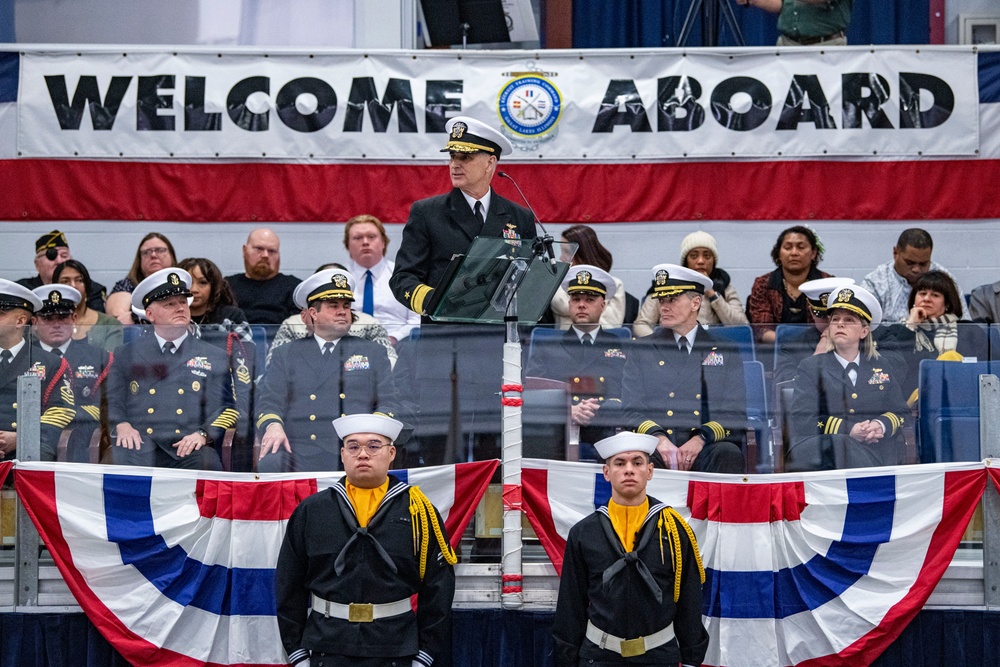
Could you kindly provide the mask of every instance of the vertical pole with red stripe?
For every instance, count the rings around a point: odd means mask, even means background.
[[[503,354],[502,425],[503,526],[502,535],[501,581],[502,585],[501,605],[505,609],[520,609],[523,604],[521,484],[522,435],[521,411],[522,405],[521,348],[516,321],[507,323],[507,336]]]

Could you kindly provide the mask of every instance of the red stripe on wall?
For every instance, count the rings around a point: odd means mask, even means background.
[[[542,221],[578,223],[710,220],[895,220],[1000,218],[1000,198],[989,195],[1000,181],[1000,160],[970,160],[711,162],[620,164],[511,164],[503,167],[519,182]],[[359,213],[371,213],[387,222],[405,222],[412,201],[449,190],[446,166],[369,164],[315,165],[267,163],[149,163],[55,160],[0,160],[0,220],[158,220],[196,222],[343,221]],[[497,178],[494,183],[499,194],[520,202],[512,185]]]

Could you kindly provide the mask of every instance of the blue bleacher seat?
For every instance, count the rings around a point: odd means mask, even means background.
[[[722,326],[711,327],[712,333],[735,343],[744,361],[752,361],[756,360],[753,330],[749,325],[726,325]]]
[[[255,347],[255,369],[256,379],[260,378],[264,373],[269,341],[266,327],[262,325],[250,325],[252,339]]]
[[[919,417],[917,427],[919,447],[919,459],[920,463],[963,461],[977,461],[981,459],[980,446],[979,375],[997,371],[998,366],[984,361],[969,363],[929,360],[922,360],[919,369]]]
[[[757,468],[748,472],[768,472],[773,470],[773,465],[771,449],[769,445],[771,436],[764,367],[761,361],[744,361],[744,366],[748,428],[753,430],[757,447],[755,460],[749,462]]]

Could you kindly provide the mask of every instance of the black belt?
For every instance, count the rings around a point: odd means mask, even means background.
[[[783,33],[785,37],[802,45],[811,45],[844,37],[845,35],[844,31],[840,31],[832,34],[821,36],[794,36]]]

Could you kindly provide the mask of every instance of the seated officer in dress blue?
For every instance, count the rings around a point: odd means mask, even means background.
[[[735,344],[698,325],[697,318],[705,290],[712,286],[711,279],[700,273],[674,264],[661,264],[653,267],[652,298],[658,299],[660,306],[660,327],[649,336],[634,341],[626,362],[623,381],[623,399],[626,427],[641,433],[656,435],[659,439],[653,462],[677,469],[712,472],[743,473],[744,464],[741,448],[747,424],[743,360]]]
[[[823,335],[828,325],[827,308],[827,299],[830,293],[838,287],[855,284],[853,279],[844,277],[830,277],[807,281],[801,284],[799,289],[806,297],[813,319],[812,325],[805,324],[797,325],[792,334],[785,334],[783,330],[781,347],[778,351],[774,379],[776,383],[794,379],[795,373],[799,363],[804,359],[814,354],[822,354],[828,351],[828,339]]]
[[[105,349],[91,345],[84,340],[76,340],[72,338],[77,317],[75,310],[82,297],[80,292],[71,286],[62,284],[46,284],[31,291],[42,301],[42,308],[35,313],[33,320],[34,346],[65,359],[69,366],[68,376],[73,386],[76,406],[75,417],[71,423],[72,433],[67,444],[66,460],[73,462],[90,462],[89,446],[96,429],[100,432],[100,442],[104,443],[107,439],[107,425],[104,407],[106,400],[106,383],[113,357]]]
[[[108,419],[114,438],[113,460],[117,463],[164,467],[222,470],[220,450],[227,429],[235,427],[237,419],[228,359],[223,351],[189,334],[191,319],[189,307],[191,275],[182,269],[170,267],[155,272],[139,283],[131,296],[133,310],[142,310],[152,326],[153,331],[119,348],[108,381]]]
[[[348,334],[353,323],[354,279],[345,269],[327,269],[319,272],[302,282],[293,293],[295,306],[307,311],[313,323],[313,335],[293,341],[276,349],[258,388],[255,423],[261,444],[257,470],[265,472],[337,470],[339,442],[332,421],[347,414],[380,412],[392,416],[396,409],[396,394],[386,349],[379,344]]]

